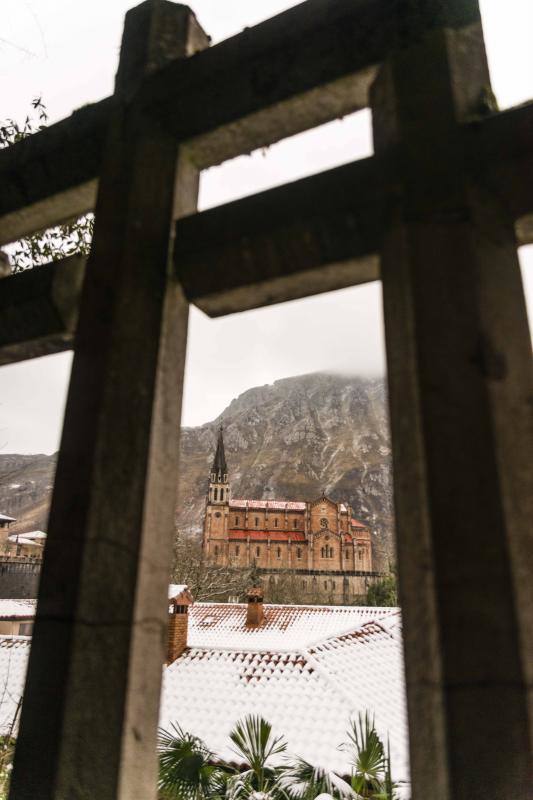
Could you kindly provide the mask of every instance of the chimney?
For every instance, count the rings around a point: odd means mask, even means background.
[[[259,587],[253,587],[248,589],[246,594],[247,600],[247,612],[246,623],[247,627],[260,627],[264,621],[263,596],[263,589]]]
[[[167,665],[171,664],[184,652],[187,647],[188,631],[188,611],[189,607],[193,602],[193,598],[186,585],[175,585],[171,584],[168,591],[169,607],[168,632],[166,661]]]

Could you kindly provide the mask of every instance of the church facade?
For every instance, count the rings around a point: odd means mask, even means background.
[[[221,428],[219,434],[215,456],[210,476],[203,531],[203,548],[205,557],[211,562],[223,566],[249,568],[255,565],[262,577],[266,594],[275,595],[274,588],[289,580],[302,599],[311,602],[332,602],[349,603],[364,595],[369,584],[377,575],[373,568],[370,528],[355,518],[349,505],[345,503],[337,503],[324,495],[311,502],[302,502],[270,500],[236,499],[232,497]]]

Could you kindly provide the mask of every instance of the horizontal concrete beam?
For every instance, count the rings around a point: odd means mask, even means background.
[[[140,91],[147,113],[170,127],[179,141],[185,142],[197,166],[202,169],[362,108],[368,105],[368,91],[377,66],[392,48],[407,44],[406,0],[396,0],[388,4],[384,15],[382,0],[309,0],[198,54],[175,61],[146,79]],[[11,147],[0,151],[0,245],[90,210],[94,206],[96,183],[100,169],[102,147],[113,101],[111,97],[77,111],[72,116]],[[447,25],[467,25],[476,15],[475,3],[448,3]],[[412,21],[410,37],[420,29],[442,24],[441,15],[419,9]]]
[[[102,147],[107,129],[112,100],[109,98],[98,103],[81,108],[69,117],[7,148],[0,150],[0,245],[14,241],[25,235],[81,215],[94,207]]]
[[[142,90],[149,109],[170,128],[180,141],[188,141],[195,164],[202,169],[369,106],[368,92],[378,66],[394,49],[405,46],[425,29],[442,26],[464,27],[478,18],[477,1],[449,2],[437,12],[434,3],[413,5],[405,0],[388,1],[385,13],[382,0],[308,0],[215,46],[184,60],[172,62],[148,80]]]
[[[470,168],[481,185],[490,187],[491,191],[499,198],[502,206],[515,222],[518,245],[533,244],[533,101],[520,106],[492,115],[480,121],[470,123],[465,129],[465,134],[468,150]]]
[[[0,279],[0,365],[7,364],[63,351],[72,348],[77,321],[79,301],[87,258],[80,256],[72,256],[61,261],[56,262],[5,278]]]
[[[378,253],[386,194],[377,177],[375,159],[369,158],[178,220],[176,227],[174,258],[177,273],[187,298],[210,316],[218,316],[379,279]]]

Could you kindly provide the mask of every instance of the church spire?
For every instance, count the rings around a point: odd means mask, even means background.
[[[225,455],[223,436],[223,429],[221,424],[219,431],[216,450],[210,476],[210,482],[208,496],[208,502],[216,504],[228,504],[230,497],[230,488],[228,478],[228,470]]]
[[[220,424],[217,446],[212,469],[212,473],[227,475],[227,467],[225,455],[223,436],[223,426]]]

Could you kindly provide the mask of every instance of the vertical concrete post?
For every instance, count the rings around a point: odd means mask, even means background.
[[[99,184],[94,240],[86,275],[42,573],[37,613],[10,798],[127,800],[155,798],[157,767],[155,748],[161,673],[167,639],[167,585],[174,525],[182,380],[185,353],[188,307],[171,268],[171,233],[174,216],[195,211],[199,176],[170,136],[145,114],[134,96],[143,75],[175,57],[185,57],[208,43],[189,8],[161,0],[149,0],[127,14],[117,81],[117,103],[110,125]]]
[[[403,611],[414,800],[472,800],[473,796],[491,800],[532,797],[531,724],[533,578],[531,521],[531,350],[512,223],[465,160],[459,123],[482,112],[490,86],[480,22],[458,31],[445,28],[421,35],[418,43],[394,54],[383,66],[373,90],[374,140],[388,182],[397,188],[390,202],[382,259],[382,270],[393,447],[400,586]]]

